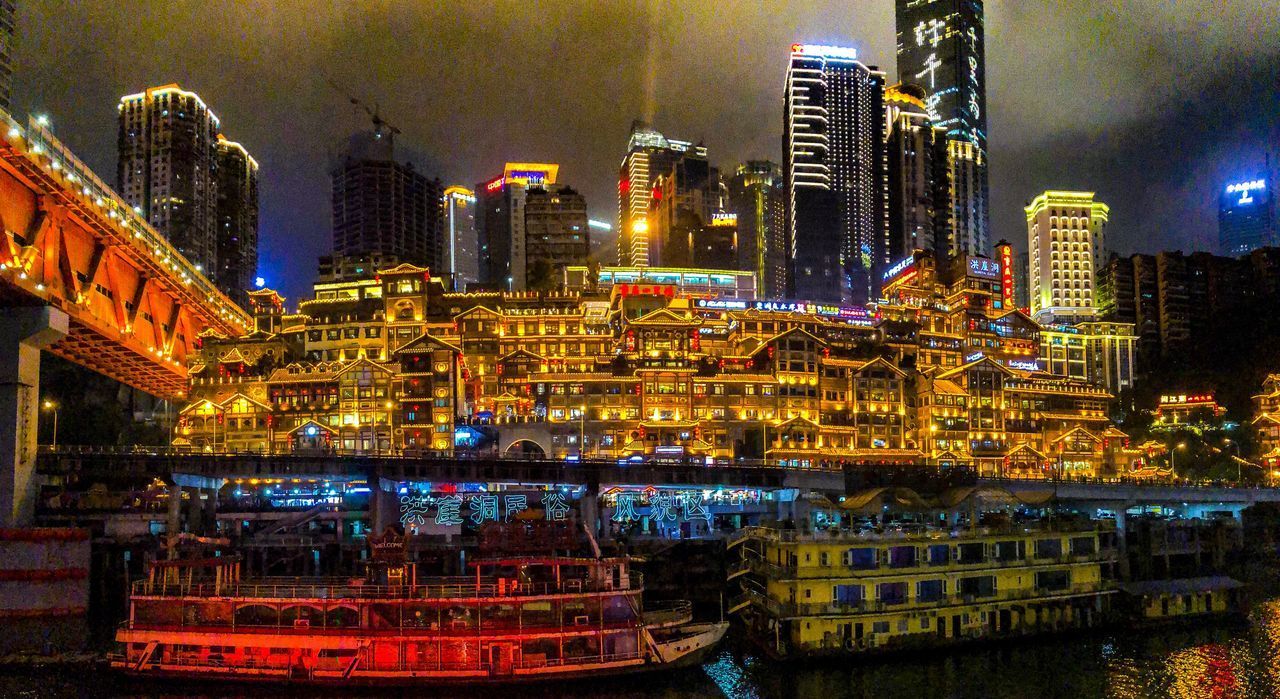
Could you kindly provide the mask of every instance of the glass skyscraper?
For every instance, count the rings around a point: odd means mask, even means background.
[[[926,90],[926,107],[937,125],[945,129],[949,140],[956,144],[949,149],[951,164],[951,210],[952,227],[951,254],[989,255],[991,245],[987,167],[987,127],[985,93],[984,9],[982,0],[896,0],[897,56],[899,79],[903,82],[919,84]]]
[[[878,289],[873,289],[874,252],[882,239],[887,218],[883,99],[885,74],[858,61],[856,51],[851,48],[793,44],[785,88],[783,152],[786,219],[788,234],[788,296],[797,299],[848,304],[865,304]]]

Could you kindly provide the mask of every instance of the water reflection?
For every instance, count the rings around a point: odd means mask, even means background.
[[[762,659],[742,643],[732,643],[702,668],[669,674],[606,678],[575,683],[498,689],[484,687],[461,693],[456,689],[413,689],[414,696],[498,696],[531,699],[571,696],[601,699],[727,697],[731,699],[878,699],[942,697],[996,699],[1034,697],[1145,699],[1152,697],[1243,699],[1280,697],[1280,599],[1255,606],[1247,623],[1219,623],[1027,641],[1014,644],[880,658],[783,665]],[[197,697],[225,695],[226,686],[132,685],[89,673],[60,671],[55,673],[0,675],[0,697],[120,697],[143,696]],[[240,696],[274,697],[331,695],[335,692],[301,688],[239,686],[233,691]],[[390,696],[400,692],[342,692],[347,696]]]

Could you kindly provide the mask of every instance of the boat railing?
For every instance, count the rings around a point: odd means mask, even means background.
[[[632,570],[625,583],[615,584],[612,579],[566,579],[548,582],[529,582],[516,579],[484,580],[477,582],[475,578],[435,579],[416,584],[392,586],[384,585],[352,584],[349,579],[334,581],[309,580],[249,581],[239,583],[135,581],[131,590],[134,597],[359,600],[482,598],[521,597],[604,592],[630,592],[643,590],[643,575]]]
[[[764,607],[771,615],[787,617],[876,612],[912,612],[934,608],[952,607],[960,604],[967,605],[1018,601],[1033,602],[1071,596],[1111,593],[1115,590],[1103,582],[1074,584],[1063,588],[998,592],[988,595],[952,593],[928,600],[905,598],[898,602],[871,599],[822,602],[790,602],[778,600],[753,590],[746,591],[740,599],[733,600],[732,605],[751,600]]]
[[[692,603],[687,600],[670,600],[650,603],[645,604],[643,615],[644,623],[661,625],[686,623],[692,620]]]

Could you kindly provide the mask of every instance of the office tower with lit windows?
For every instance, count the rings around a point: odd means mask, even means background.
[[[560,269],[569,264],[585,264],[589,255],[589,226],[582,194],[557,183],[559,165],[536,163],[507,163],[501,175],[476,185],[476,226],[479,254],[480,284],[491,290],[523,290],[529,288],[544,288],[562,275]]]
[[[788,230],[788,297],[800,299],[851,304],[866,303],[878,290],[876,248],[882,244],[887,217],[883,98],[886,74],[859,61],[855,48],[793,44],[785,83],[783,140],[785,201]]]
[[[117,189],[126,202],[141,212],[148,222],[170,241],[179,252],[212,279],[217,269],[217,247],[218,209],[217,180],[219,119],[198,95],[171,84],[122,97],[119,106]]]
[[[936,124],[944,129],[953,144],[948,151],[951,162],[951,212],[953,232],[950,254],[989,255],[991,242],[988,199],[984,7],[982,0],[896,0],[897,66],[900,79],[922,85],[926,92],[925,105]]]
[[[16,3],[12,0],[0,0],[0,109],[11,111],[12,87],[15,61],[14,54],[16,34]]]
[[[447,270],[443,191],[442,183],[416,170],[412,164],[395,160],[393,136],[395,132],[380,121],[375,121],[373,130],[356,133],[349,140],[347,150],[337,159],[331,170],[333,255],[352,258],[379,257],[424,266],[435,272]]]
[[[249,304],[248,290],[253,288],[257,274],[259,209],[258,198],[258,164],[242,145],[219,136],[215,145],[217,164],[217,220],[216,243],[217,266],[215,282],[227,295],[245,308]]]
[[[910,255],[917,249],[928,250],[943,259],[950,253],[948,143],[944,129],[933,124],[925,106],[923,89],[913,85],[897,85],[887,88],[885,95],[886,132],[886,153],[888,164],[888,197],[889,219],[882,251],[877,261],[888,266]]]
[[[1221,254],[1240,257],[1260,248],[1280,246],[1280,224],[1277,220],[1276,198],[1272,190],[1272,184],[1264,175],[1256,178],[1234,182],[1225,185],[1219,199],[1218,219]]]
[[[1080,322],[1095,318],[1094,289],[1095,271],[1098,267],[1098,251],[1103,247],[1105,227],[1109,217],[1109,206],[1095,200],[1093,192],[1046,191],[1031,201],[1024,209],[1027,219],[1030,288],[1030,310],[1038,322]]]
[[[618,263],[623,266],[657,266],[659,262],[655,245],[651,244],[652,237],[649,219],[653,187],[659,175],[670,172],[673,165],[686,158],[707,161],[706,146],[668,138],[640,120],[632,122],[627,152],[620,166],[618,190],[619,194]]]
[[[757,278],[758,292],[761,298],[782,298],[786,293],[786,272],[787,266],[784,192],[782,172],[778,164],[768,161],[748,161],[737,169],[736,173],[728,182],[729,209],[735,214],[738,238],[738,270],[755,272]]]
[[[447,187],[444,191],[445,221],[448,244],[447,255],[447,268],[453,279],[454,289],[463,290],[467,284],[477,282],[479,277],[475,216],[476,212],[476,197],[474,191],[465,187],[455,185]]]

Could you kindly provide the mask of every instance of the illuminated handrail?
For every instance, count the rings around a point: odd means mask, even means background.
[[[20,138],[25,144],[27,157],[38,165],[59,173],[64,185],[88,203],[100,209],[105,217],[120,221],[121,226],[132,233],[131,240],[136,248],[162,265],[171,267],[180,280],[193,286],[218,315],[228,320],[233,320],[246,328],[252,326],[252,318],[228,298],[163,236],[47,129],[32,117],[25,129],[7,112],[0,109],[0,121],[7,125],[7,139],[12,144]],[[43,158],[49,161],[48,165],[39,161]]]
[[[572,579],[546,583],[506,582],[476,582],[474,578],[461,577],[452,580],[400,586],[358,585],[299,581],[227,584],[218,585],[211,582],[169,583],[140,580],[133,583],[132,596],[137,597],[220,599],[232,598],[286,600],[312,600],[332,602],[386,600],[461,600],[495,598],[518,598],[570,594],[597,593],[631,593],[643,591],[643,574],[629,571],[627,585],[614,586],[611,580]]]

